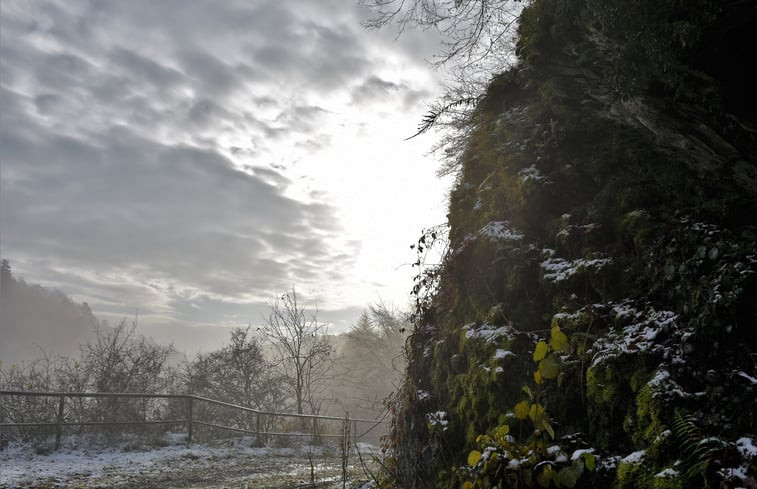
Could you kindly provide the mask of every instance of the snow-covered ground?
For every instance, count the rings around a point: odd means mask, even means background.
[[[214,445],[198,444],[188,446],[177,436],[169,437],[164,441],[169,445],[152,448],[134,443],[121,443],[115,448],[83,448],[81,442],[68,440],[60,450],[42,454],[30,446],[12,444],[0,453],[0,488],[97,488],[101,487],[129,489],[144,488],[270,488],[293,487],[309,483],[311,475],[311,459],[315,481],[341,480],[341,462],[338,449],[332,447],[260,448],[252,447],[252,439],[238,438]],[[352,475],[360,478],[360,471],[353,466],[351,470]],[[351,462],[359,467],[355,455],[351,454]],[[361,451],[364,455],[368,447],[361,447]]]

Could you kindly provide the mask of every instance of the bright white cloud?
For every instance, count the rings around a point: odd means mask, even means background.
[[[432,141],[406,140],[437,90],[437,76],[425,62],[437,40],[414,32],[395,41],[393,32],[367,32],[360,27],[360,7],[341,1],[171,1],[151,2],[19,1],[3,1],[1,40],[0,142],[3,162],[0,201],[3,258],[10,259],[17,274],[31,281],[53,285],[90,304],[97,315],[114,318],[140,309],[142,325],[177,325],[245,324],[259,321],[268,297],[292,285],[343,328],[370,302],[381,299],[403,305],[411,284],[409,245],[422,228],[444,220],[444,183],[434,177],[435,163],[424,156]]]

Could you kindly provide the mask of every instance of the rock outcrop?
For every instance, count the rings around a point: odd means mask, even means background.
[[[522,11],[516,67],[494,77],[470,118],[457,181],[450,198],[448,252],[441,268],[423,277],[433,299],[422,307],[410,343],[410,357],[404,388],[398,400],[392,444],[396,478],[405,487],[565,487],[610,488],[755,487],[757,370],[757,78],[746,69],[757,50],[757,12],[753,2],[536,0]]]

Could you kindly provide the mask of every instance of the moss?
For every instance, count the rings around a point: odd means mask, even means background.
[[[651,489],[654,485],[654,473],[643,463],[634,463],[622,462],[618,465],[616,481],[612,489]]]
[[[653,243],[659,229],[659,224],[652,219],[648,212],[641,210],[634,210],[623,215],[618,224],[618,231],[620,236],[625,243],[631,243],[635,254],[639,255]]]
[[[641,463],[633,463],[621,462],[618,466],[615,485],[613,485],[613,489],[683,489],[685,486],[683,478],[676,474],[663,475],[663,469],[659,469],[650,464],[645,461]]]
[[[671,406],[664,405],[659,398],[654,396],[649,385],[645,385],[639,392],[636,398],[636,410],[637,428],[632,434],[632,440],[636,446],[646,446],[655,445],[656,451],[660,451],[660,442],[656,443],[656,441],[667,428],[672,410]]]
[[[685,488],[683,479],[679,476],[659,477],[655,476],[653,480],[653,489],[681,489]]]
[[[589,368],[586,375],[586,393],[591,431],[601,448],[617,450],[630,449],[636,446],[634,442],[635,433],[639,428],[636,412],[637,394],[649,379],[651,369],[648,364],[650,360],[641,356],[620,355],[606,360]]]

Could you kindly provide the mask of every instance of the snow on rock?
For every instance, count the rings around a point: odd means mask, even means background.
[[[587,453],[591,454],[595,452],[595,448],[590,448],[586,449],[578,449],[573,452],[570,458],[571,462],[579,459],[582,455]]]
[[[718,474],[725,479],[730,479],[735,478],[743,481],[747,479],[747,474],[748,468],[744,465],[741,466],[725,468],[718,470]]]
[[[635,322],[620,329],[613,330],[605,337],[599,339],[592,347],[594,354],[592,365],[598,365],[607,359],[622,354],[631,354],[643,351],[650,351],[655,352],[663,347],[656,342],[659,334],[664,331],[674,329],[678,319],[678,315],[671,311],[663,310],[658,312],[651,307],[644,311],[640,311],[632,307],[629,300],[619,303],[595,304],[593,309],[600,310],[609,307],[612,315],[619,321],[626,321],[630,320]]]
[[[503,359],[509,356],[517,356],[511,351],[510,351],[502,349],[497,349],[493,357],[496,361],[497,360]]]
[[[647,384],[650,388],[653,397],[660,398],[670,398],[674,396],[685,398],[689,396],[678,383],[673,380],[669,371],[663,367],[658,369],[655,375]]]
[[[669,430],[665,430],[656,436],[654,443],[657,444],[661,442],[667,438],[672,435],[672,431],[668,429]]]
[[[736,447],[738,450],[746,460],[750,461],[753,459],[757,458],[757,446],[755,446],[753,439],[748,437],[741,437],[736,442]]]
[[[448,427],[449,422],[447,418],[447,413],[444,411],[436,411],[438,412],[428,413],[426,415],[427,422],[432,426],[440,426],[442,429],[442,431],[446,431]]]
[[[611,309],[614,316],[618,319],[631,318],[631,317],[635,318],[642,314],[636,309],[631,305],[631,301],[625,301],[625,302],[616,304],[612,304]]]
[[[523,238],[523,235],[512,230],[510,224],[506,221],[492,221],[483,226],[479,231],[479,235],[498,240],[519,240]]]
[[[549,179],[540,173],[538,169],[532,164],[531,166],[523,169],[519,171],[518,175],[523,182],[527,182],[531,181],[545,183],[552,183]]]
[[[646,454],[646,450],[641,450],[632,453],[625,457],[621,461],[622,463],[639,464],[644,458]]]
[[[539,264],[545,272],[543,277],[547,280],[557,283],[568,279],[577,273],[582,270],[597,270],[613,262],[611,258],[600,258],[568,260],[561,258],[548,258]]]
[[[423,401],[427,400],[431,398],[431,395],[428,391],[424,390],[418,390],[416,394],[417,400],[419,401]]]
[[[679,475],[678,471],[675,470],[671,468],[667,468],[662,471],[654,475],[656,476],[653,477],[660,478],[674,478],[678,476]]]
[[[477,327],[474,323],[462,327],[467,331],[465,335],[467,339],[479,339],[488,342],[495,342],[498,338],[509,335],[511,328],[507,326],[501,326],[499,327],[485,323]]]
[[[463,238],[462,242],[455,252],[457,254],[461,254],[469,244],[477,239],[479,236],[487,238],[490,240],[501,241],[518,241],[523,239],[523,235],[513,230],[508,221],[491,221],[485,225],[475,234],[469,233]]]
[[[561,312],[555,313],[551,318],[559,323],[566,321],[571,321],[580,318],[583,313],[583,308],[573,313]]]

